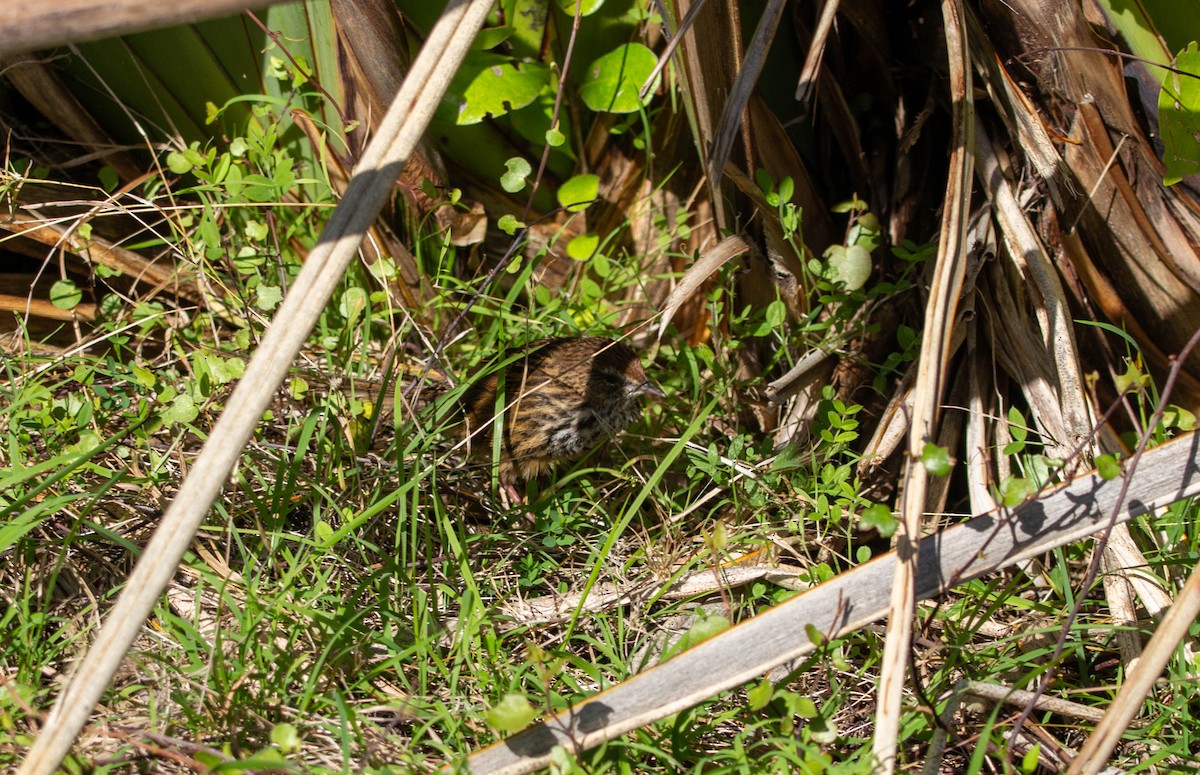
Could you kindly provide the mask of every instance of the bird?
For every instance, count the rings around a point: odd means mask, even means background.
[[[641,397],[666,398],[664,391],[649,379],[635,352],[627,344],[604,337],[560,337],[535,340],[501,370],[478,375],[462,395],[464,434],[477,456],[492,455],[493,430],[498,424],[502,429],[498,460],[498,478],[505,493],[518,503],[523,501],[516,484],[533,480],[622,432],[642,414]],[[496,421],[497,393],[503,384],[501,420]]]

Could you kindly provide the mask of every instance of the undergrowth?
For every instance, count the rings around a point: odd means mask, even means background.
[[[738,266],[725,267],[707,287],[704,314],[717,323],[709,340],[691,345],[671,333],[655,348],[645,330],[632,333],[669,400],[649,405],[631,432],[558,473],[530,484],[527,506],[505,507],[496,494],[492,467],[464,455],[445,409],[472,376],[526,341],[553,335],[629,336],[618,299],[639,296],[647,267],[612,234],[598,236],[610,249],[558,295],[535,282],[539,259],[518,258],[491,288],[463,280],[464,256],[426,222],[412,240],[413,257],[435,292],[421,311],[399,308],[387,288],[396,268],[387,261],[354,266],[320,321],[77,750],[67,770],[174,769],[430,770],[498,739],[533,716],[562,710],[719,630],[886,551],[894,520],[869,497],[857,466],[881,402],[915,357],[916,333],[900,325],[859,392],[843,396],[831,385],[814,392],[815,419],[801,443],[778,449],[759,419],[774,410],[742,367],[745,352],[768,353],[761,372],[777,375],[816,345],[841,353],[872,332],[871,308],[898,302],[919,283],[930,246],[897,247],[901,276],[851,291],[819,260],[807,269],[816,304],[797,322],[778,300],[756,310],[739,306],[732,292]],[[204,303],[176,309],[161,301],[106,305],[80,347],[45,355],[34,343],[4,363],[0,394],[0,557],[0,723],[10,738],[0,744],[3,766],[16,764],[194,458],[333,203],[319,169],[301,173],[271,125],[222,146],[178,152],[163,160],[171,172],[146,181],[139,195],[162,208],[161,248],[194,273],[205,290]],[[790,672],[729,692],[559,764],[563,772],[869,772],[874,690],[883,633],[872,627],[822,646]],[[932,737],[951,690],[963,677],[1025,686],[1042,672],[1088,554],[1083,546],[1055,550],[1044,564],[970,582],[936,605],[926,605],[913,667],[922,692],[908,703],[901,736],[914,761]],[[1194,666],[1177,660],[1153,699],[1155,714],[1126,737],[1131,769],[1196,755]],[[1075,699],[1110,700],[1121,675],[1100,603],[1085,608],[1055,687]],[[1139,525],[1154,542],[1150,571],[1169,584],[1199,555],[1191,507],[1179,505]],[[686,599],[671,598],[662,582],[736,563],[794,567],[797,589],[762,581]],[[980,707],[977,728],[957,730],[949,761],[978,772],[983,751],[1003,749],[1005,709]],[[1035,488],[1055,476],[1035,432],[1015,409],[1010,455]],[[575,603],[532,617],[520,602],[561,599],[601,588],[656,591],[598,611]],[[850,246],[872,241],[865,203],[852,203]],[[759,180],[782,209],[787,186]],[[1037,724],[1065,723],[1044,713]]]

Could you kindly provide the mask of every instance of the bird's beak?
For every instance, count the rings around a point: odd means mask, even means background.
[[[666,395],[664,391],[652,382],[646,381],[641,384],[639,391],[641,395],[649,396],[656,399],[665,399]]]

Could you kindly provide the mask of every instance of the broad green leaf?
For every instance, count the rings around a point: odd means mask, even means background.
[[[368,306],[367,292],[361,287],[349,287],[342,295],[339,302],[339,314],[349,322],[354,323]]]
[[[504,733],[514,733],[523,729],[536,717],[537,713],[525,696],[511,693],[506,695],[486,713],[487,724]]]
[[[1165,411],[1163,417],[1163,423],[1166,428],[1177,428],[1186,432],[1195,429],[1196,417],[1192,412],[1184,408],[1174,405],[1169,405]]]
[[[1040,757],[1040,743],[1035,743],[1024,755],[1021,761],[1020,768],[1021,772],[1028,773],[1033,773],[1038,770],[1038,766]]]
[[[855,245],[847,247],[838,245],[832,246],[826,251],[825,256],[831,270],[830,279],[841,284],[849,291],[854,291],[863,287],[870,276],[872,269],[872,263],[869,251],[861,245]]]
[[[193,165],[182,152],[173,151],[167,154],[167,166],[174,174],[185,174],[191,171]]]
[[[135,382],[142,387],[153,388],[157,382],[157,378],[154,372],[138,365],[132,366],[132,372]]]
[[[588,259],[592,256],[599,244],[599,236],[592,234],[584,234],[575,237],[568,243],[567,248],[568,255],[575,260],[584,261]]]
[[[772,329],[776,329],[783,325],[787,318],[787,308],[783,301],[779,299],[775,299],[766,306],[764,317],[766,322]]]
[[[190,422],[198,416],[199,410],[196,406],[194,401],[188,394],[180,394],[161,414],[162,421],[168,426]]]
[[[1127,361],[1128,366],[1125,372],[1114,376],[1114,384],[1118,391],[1122,393],[1134,390],[1139,390],[1145,387],[1149,384],[1149,377],[1138,368],[1138,366],[1131,361]]]
[[[255,288],[256,297],[255,306],[260,309],[268,312],[273,310],[282,300],[282,290],[280,286],[266,285],[260,285]]]
[[[82,300],[82,292],[70,279],[61,279],[52,284],[49,294],[49,299],[55,307],[66,310],[74,309]]]
[[[758,710],[764,707],[771,699],[774,693],[774,685],[770,680],[763,679],[756,685],[747,690],[748,706],[750,710]]]
[[[483,28],[478,34],[472,46],[474,50],[482,51],[491,49],[508,39],[514,34],[514,29],[510,26]]]
[[[1164,185],[1173,185],[1185,177],[1200,173],[1200,53],[1195,42],[1191,42],[1187,48],[1177,54],[1175,65],[1181,72],[1168,72],[1163,82],[1158,101],[1158,115],[1163,141]]]
[[[581,211],[590,205],[598,196],[599,177],[595,175],[585,174],[575,176],[564,182],[557,192],[557,198],[560,205],[571,212]]]
[[[637,93],[656,65],[658,59],[650,49],[639,43],[628,43],[600,57],[588,66],[579,89],[580,96],[589,109],[597,112],[628,113],[637,111],[643,105]]]
[[[812,719],[818,717],[819,713],[814,701],[810,698],[805,696],[798,696],[795,705],[795,714],[803,718]]]
[[[837,203],[831,208],[831,212],[838,213],[848,213],[854,211],[864,211],[868,209],[867,203],[856,197]]]
[[[545,35],[545,29],[549,11],[549,0],[503,0],[505,19],[512,25],[513,33],[509,41],[509,46],[516,57],[523,58],[538,58]]]
[[[490,52],[470,52],[452,83],[447,99],[456,101],[456,123],[460,125],[478,124],[489,115],[497,117],[526,106],[533,102],[549,80],[550,69],[537,62],[514,63],[511,58]]]
[[[1097,457],[1095,461],[1097,471],[1102,479],[1107,480],[1115,479],[1121,475],[1121,467],[1116,458],[1110,454],[1105,454]]]

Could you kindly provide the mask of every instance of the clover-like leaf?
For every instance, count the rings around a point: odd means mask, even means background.
[[[526,184],[526,180],[532,171],[531,165],[524,159],[520,157],[514,157],[507,160],[505,164],[507,172],[501,176],[501,186],[507,193],[516,193],[522,190]]]

